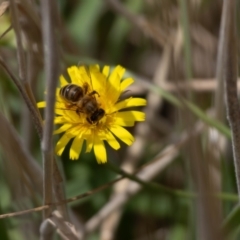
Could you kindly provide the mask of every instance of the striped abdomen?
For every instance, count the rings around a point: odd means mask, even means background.
[[[83,99],[84,94],[83,90],[80,86],[73,84],[69,84],[65,86],[60,89],[60,96],[66,100],[66,101],[74,103],[78,102],[82,97]]]

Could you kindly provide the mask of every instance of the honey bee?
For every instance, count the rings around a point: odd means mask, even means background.
[[[99,103],[97,102],[95,94],[99,96],[98,92],[94,90],[89,90],[91,89],[88,83],[86,82],[81,87],[75,84],[68,84],[65,86],[61,88],[59,93],[62,98],[67,102],[67,108],[70,109],[74,108],[76,112],[78,115],[82,113],[86,114],[86,119],[89,123],[94,125],[97,124],[104,117],[105,113],[104,109],[101,108]],[[91,77],[88,69],[86,69],[87,72],[91,81]]]

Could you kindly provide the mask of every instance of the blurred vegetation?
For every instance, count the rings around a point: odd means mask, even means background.
[[[178,142],[184,132],[193,132],[198,122],[203,120],[205,127],[199,135],[199,148],[194,155],[204,161],[208,161],[210,180],[215,187],[215,193],[223,193],[217,198],[219,207],[217,216],[221,215],[219,221],[228,234],[221,239],[240,239],[239,211],[237,207],[236,184],[230,141],[230,133],[226,123],[226,116],[219,118],[208,114],[209,110],[214,111],[214,100],[216,85],[212,86],[216,79],[217,52],[222,6],[222,0],[212,0],[127,0],[119,2],[131,14],[130,19],[118,9],[111,6],[111,1],[97,0],[65,1],[58,1],[60,17],[57,35],[59,39],[61,68],[61,72],[65,71],[66,67],[83,62],[114,66],[120,64],[128,69],[128,75],[134,75],[137,83],[130,90],[132,95],[150,99],[155,96],[155,100],[150,100],[146,110],[147,117],[151,114],[146,123],[149,129],[147,134],[139,133],[140,125],[130,130],[144,138],[144,149],[139,149],[142,153],[140,157],[134,160],[133,169],[138,169],[156,158],[167,147]],[[173,194],[175,190],[181,190],[186,193],[195,193],[199,190],[195,181],[196,167],[191,166],[191,142],[181,146],[177,155],[163,167],[153,181],[161,186],[165,186],[169,191],[157,191],[146,186],[126,201],[122,208],[122,213],[113,232],[113,239],[135,239],[142,240],[153,239],[180,240],[204,239],[199,226],[200,211],[196,198]],[[0,214],[23,210],[41,206],[42,200],[32,187],[28,188],[22,173],[0,145]],[[28,149],[41,166],[41,152],[40,143],[25,104],[15,86],[4,71],[0,70],[0,108],[2,113],[14,127]],[[104,165],[98,165],[93,155],[82,153],[79,161],[69,161],[67,148],[62,157],[58,159],[65,177],[65,188],[67,198],[73,197],[103,185],[119,176]],[[42,214],[40,212],[0,220],[0,239],[5,240],[38,239]],[[109,203],[114,193],[113,186],[88,197],[69,204],[79,221],[84,224]],[[28,41],[23,42],[25,51],[32,51],[31,61],[33,69],[27,69],[27,72],[33,71],[30,84],[37,101],[43,100],[45,84],[43,69],[43,59],[40,40],[30,49]],[[16,56],[17,45],[15,35],[12,29],[0,39],[0,55],[14,74],[18,76],[18,60]],[[122,145],[121,150],[117,152],[108,149],[109,161],[115,165],[121,167],[129,153],[128,147]],[[0,18],[0,35],[11,25],[11,12],[7,10]],[[85,239],[103,239],[103,225],[91,233]],[[24,29],[24,34],[29,31],[30,36],[38,37],[31,28],[31,24],[23,21],[29,16],[25,15],[21,23]],[[27,1],[30,7],[39,8],[37,1]],[[188,81],[195,83],[196,87],[189,88],[184,84]],[[219,130],[223,135],[215,133]],[[211,141],[215,141],[215,145],[211,145]],[[61,239],[58,235],[53,239]]]

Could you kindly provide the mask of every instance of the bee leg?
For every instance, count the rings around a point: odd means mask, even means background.
[[[87,94],[88,90],[88,84],[84,84],[83,86],[84,94]]]
[[[68,107],[68,109],[73,107],[74,105],[75,104],[67,103],[65,105],[67,109]]]
[[[98,92],[94,90],[95,91],[93,91],[90,93],[89,94],[90,96],[93,95],[97,94],[99,98],[100,96]]]
[[[76,112],[80,117],[80,113],[82,113],[82,111],[78,108],[77,107]]]
[[[91,120],[87,117],[86,120],[91,124],[93,124]]]

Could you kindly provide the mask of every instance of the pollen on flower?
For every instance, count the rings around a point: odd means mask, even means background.
[[[122,66],[117,66],[110,74],[110,67],[105,65],[101,72],[99,65],[93,65],[88,67],[84,66],[72,66],[67,69],[71,82],[67,81],[64,76],[60,76],[60,87],[56,92],[56,101],[55,110],[56,116],[54,122],[57,125],[61,125],[54,133],[56,134],[63,133],[56,145],[56,154],[61,155],[69,141],[73,139],[70,149],[69,157],[73,160],[78,159],[82,149],[83,143],[86,142],[86,148],[85,152],[89,152],[93,150],[99,164],[107,162],[107,156],[105,144],[109,144],[112,148],[116,150],[120,148],[119,140],[129,145],[133,144],[134,137],[124,128],[134,126],[135,122],[145,120],[145,115],[142,111],[129,110],[130,107],[146,106],[146,100],[141,98],[130,98],[119,100],[122,94],[134,81],[131,77],[122,80],[125,70]],[[40,102],[37,107],[45,107],[45,102]]]

